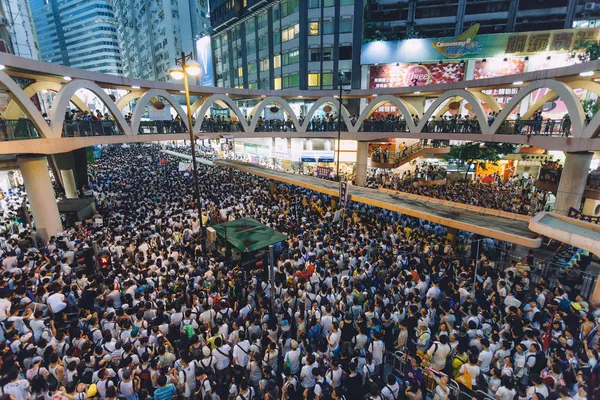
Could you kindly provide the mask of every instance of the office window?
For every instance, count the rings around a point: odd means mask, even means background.
[[[249,35],[254,33],[255,29],[255,22],[254,18],[252,18],[247,21],[246,21],[245,25],[246,35]]]
[[[283,88],[289,88],[298,87],[299,85],[299,78],[298,74],[295,74],[284,77],[283,78]]]
[[[260,84],[259,88],[262,89],[268,89],[269,87],[269,80],[266,78],[260,80]]]
[[[310,49],[310,61],[320,61],[321,55],[321,49],[315,48],[317,49]]]
[[[331,73],[326,73],[322,74],[322,85],[325,86],[332,86],[333,84],[333,74]]]
[[[290,27],[282,31],[282,42],[286,42],[295,38],[299,33],[299,23],[295,25]]]
[[[280,31],[274,31],[273,34],[273,45],[276,46],[280,44],[281,42],[281,36],[282,36]]]
[[[283,65],[285,66],[299,62],[299,52],[300,51],[297,50],[286,53],[283,54]]]
[[[342,60],[351,60],[352,58],[352,46],[341,46],[339,49],[339,59]]]
[[[250,82],[248,88],[249,89],[258,89],[258,85],[256,81],[252,82]]]
[[[237,72],[237,77],[242,77],[243,75],[243,69],[242,67],[238,67]]]
[[[299,0],[288,0],[281,3],[281,17],[283,18],[296,12],[299,10]]]
[[[282,78],[278,77],[274,79],[274,90],[281,90],[282,88]]]
[[[309,87],[313,87],[320,86],[320,74],[316,73],[309,73],[308,76],[308,85]]]
[[[334,21],[330,20],[323,22],[323,34],[333,34],[334,32],[335,26]]]
[[[321,4],[320,5],[320,0],[309,0],[309,8],[319,8]]]
[[[272,9],[273,16],[273,20],[276,21],[278,21],[280,18],[280,10],[279,6],[274,6]]]
[[[248,41],[247,44],[246,50],[248,55],[254,55],[256,52],[256,41]]]
[[[340,22],[340,33],[348,33],[352,32],[352,28],[353,22],[352,18],[348,19],[341,19]]]
[[[324,3],[324,7],[331,7],[335,6],[335,0],[324,0],[323,3]]]
[[[309,34],[310,36],[314,36],[319,35],[319,23],[318,21],[316,22],[309,22]]]
[[[269,59],[267,58],[260,61],[260,72],[269,70]]]
[[[248,74],[252,74],[257,72],[257,67],[256,62],[250,62],[248,65]]]
[[[258,27],[259,29],[264,27],[267,25],[268,21],[268,15],[265,13],[264,13],[258,16]]]
[[[354,0],[340,0],[340,4],[341,6],[354,5]]]
[[[268,37],[269,36],[265,35],[260,38],[259,39],[259,51],[262,50],[266,49],[268,46]]]
[[[280,68],[281,66],[281,55],[275,55],[273,58],[273,67],[276,68]]]
[[[325,48],[321,49],[323,50],[323,61],[330,61],[334,58],[332,56],[333,52],[333,48]]]

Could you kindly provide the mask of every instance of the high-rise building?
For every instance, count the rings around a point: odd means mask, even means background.
[[[187,53],[195,51],[195,42],[207,33],[210,27],[208,12],[208,0],[113,0],[118,27],[117,31],[119,40],[124,75],[132,77],[161,81],[169,80],[169,70],[182,50]]]
[[[13,53],[13,48],[9,31],[8,30],[8,21],[2,4],[0,1],[0,52],[9,53]]]
[[[2,4],[7,22],[7,27],[13,47],[14,54],[21,57],[33,59],[39,59],[39,54],[31,12],[27,0],[2,0]]]
[[[476,23],[480,24],[479,34],[486,34],[535,31],[551,29],[571,29],[576,21],[599,15],[600,9],[600,1],[582,0],[552,0],[534,1],[512,0],[496,0],[476,1],[454,0],[368,0],[366,8],[365,41],[382,40],[398,40],[414,38],[436,38],[456,36]]]
[[[212,43],[217,86],[256,89],[329,89],[338,87],[340,73],[344,87],[360,88],[360,54],[363,25],[363,0],[288,0],[267,2],[259,0],[213,0],[211,4],[211,24],[213,28]]]
[[[121,75],[122,71],[113,4],[112,0],[30,0],[30,4],[41,57],[43,61],[99,72]]]

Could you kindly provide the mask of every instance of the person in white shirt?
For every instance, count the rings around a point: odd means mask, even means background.
[[[25,379],[19,379],[19,372],[18,368],[12,368],[8,373],[6,378],[7,378],[8,383],[2,387],[2,393],[10,395],[11,399],[18,400],[29,400],[29,382]]]
[[[295,340],[291,340],[291,350],[287,352],[284,358],[284,366],[289,367],[292,375],[297,375],[300,370],[300,364],[301,352],[298,348],[298,342]]]
[[[232,361],[235,365],[245,369],[247,365],[249,360],[248,356],[250,349],[250,345],[249,341],[245,339],[245,332],[240,330],[238,333],[239,338],[239,342],[234,345],[233,350],[233,359]]]
[[[400,386],[397,380],[393,374],[389,374],[386,380],[386,384],[381,391],[381,395],[383,396],[384,400],[399,400],[400,392]]]
[[[431,359],[431,363],[434,368],[440,371],[444,369],[446,364],[446,360],[448,355],[451,351],[451,347],[448,343],[449,340],[447,335],[444,335],[439,338],[439,341],[435,341],[431,346],[427,352]]]
[[[227,344],[223,344],[221,338],[217,337],[214,341],[216,348],[212,350],[212,354],[216,359],[215,369],[217,374],[225,370],[229,367],[230,363],[230,359],[231,347]]]
[[[482,348],[481,352],[479,354],[478,359],[478,363],[481,372],[485,374],[489,374],[491,364],[493,357],[493,352],[489,350],[490,343],[487,338],[480,339],[480,344]]]
[[[512,400],[516,393],[514,386],[514,384],[510,378],[511,377],[503,377],[501,385],[496,392],[496,400]]]
[[[378,367],[380,365],[383,363],[383,358],[385,351],[385,345],[381,338],[381,332],[375,331],[372,335],[373,341],[368,347],[368,351],[373,354],[373,359]]]
[[[10,315],[12,304],[10,300],[14,292],[11,291],[4,294],[4,298],[0,298],[0,322],[4,322]]]
[[[309,389],[314,387],[316,382],[315,378],[312,372],[314,368],[318,368],[318,363],[317,363],[313,354],[309,354],[306,358],[306,363],[302,368],[300,374],[301,384],[303,388]]]

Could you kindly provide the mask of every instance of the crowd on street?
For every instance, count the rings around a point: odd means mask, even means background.
[[[532,400],[586,400],[598,385],[598,341],[596,333],[600,307],[578,295],[575,281],[533,282],[534,252],[530,252],[519,262],[501,263],[498,249],[510,245],[462,232],[456,242],[443,226],[353,202],[343,214],[332,207],[328,196],[214,166],[199,165],[202,214],[197,213],[192,178],[178,170],[179,159],[162,153],[157,145],[104,146],[101,158],[89,167],[89,185],[96,199],[98,215],[43,242],[17,212],[24,192],[13,189],[1,204],[3,233],[0,237],[0,400],[233,399],[302,399],[441,400],[456,399],[458,386],[461,399]],[[287,236],[276,248],[275,272],[269,280],[264,257],[247,266],[211,248],[202,249],[201,228],[249,216]],[[479,183],[453,187],[452,196],[477,198],[482,205],[491,202],[503,209],[512,200]],[[401,367],[389,369],[391,360],[400,360]],[[88,255],[98,253],[96,263]],[[513,195],[517,187],[504,190]]]

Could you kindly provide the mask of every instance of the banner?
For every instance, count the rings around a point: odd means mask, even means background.
[[[594,224],[600,225],[600,217],[598,216],[589,216],[585,215],[580,211],[576,209],[571,207],[568,213],[568,217],[569,217],[586,222]]]
[[[316,175],[318,178],[325,179],[329,178],[331,176],[332,168],[328,167],[317,166],[316,171]]]
[[[507,58],[507,62],[500,58],[493,59],[488,59],[485,63],[482,61],[476,61],[473,79],[482,79],[523,73],[525,68],[525,61],[521,58]]]
[[[414,86],[420,86],[456,82],[463,81],[465,72],[465,65],[457,62],[447,62],[442,64],[436,63],[432,63],[419,65],[409,64],[391,64],[375,66],[370,66],[370,89],[383,88],[396,88]]]
[[[347,205],[348,198],[348,194],[351,183],[349,182],[340,182],[340,192],[339,190],[340,196],[339,194],[340,202],[340,208],[345,209]]]
[[[178,169],[179,172],[191,172],[192,168],[192,164],[189,163],[179,162]]]

